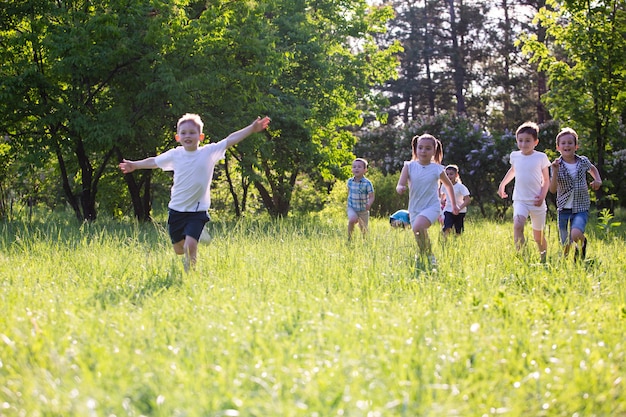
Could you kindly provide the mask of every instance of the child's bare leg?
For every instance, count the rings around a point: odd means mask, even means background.
[[[184,255],[183,263],[184,262],[185,271],[187,271],[195,266],[197,258],[197,253],[198,241],[193,238],[187,235],[185,239],[175,243],[173,245],[174,250],[177,255]]]
[[[547,248],[547,241],[545,237],[545,234],[543,230],[537,230],[533,229],[533,235],[534,239],[537,244],[541,257],[541,262],[545,262],[546,258]]]
[[[517,250],[520,250],[523,246],[525,242],[524,231],[524,226],[526,221],[526,217],[517,214],[514,218],[514,239],[515,245]]]
[[[431,243],[428,234],[428,229],[431,225],[430,221],[426,217],[422,216],[418,216],[412,227],[419,250],[421,255],[425,255],[428,256],[432,254]]]
[[[191,269],[195,267],[197,259],[198,242],[194,237],[186,236],[184,243],[184,251],[186,258],[187,256],[188,263]]]
[[[567,257],[570,251],[571,247],[571,242],[567,242],[563,247],[563,256],[566,257]]]
[[[356,212],[352,210],[348,210],[348,239],[351,239],[354,228],[357,223],[359,223],[359,218]]]
[[[579,245],[581,245],[583,242],[585,238],[584,234],[581,230],[576,228],[572,228],[571,231],[570,235],[571,237],[570,242],[573,242]]]
[[[364,218],[360,217],[358,219],[358,223],[362,233],[365,236],[367,234],[368,230],[368,218]]]
[[[349,219],[348,224],[348,238],[350,239],[352,236],[353,231],[356,223],[358,223],[358,220],[355,222]]]

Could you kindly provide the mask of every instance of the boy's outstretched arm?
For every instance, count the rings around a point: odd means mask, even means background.
[[[227,147],[230,147],[240,142],[251,134],[261,132],[267,128],[271,120],[267,115],[263,118],[257,117],[257,119],[251,123],[251,124],[244,128],[232,133],[225,138],[227,142]]]
[[[145,159],[136,161],[132,161],[124,159],[122,161],[119,165],[120,170],[125,174],[130,173],[138,169],[152,169],[159,168],[155,161],[155,157],[150,157]]]

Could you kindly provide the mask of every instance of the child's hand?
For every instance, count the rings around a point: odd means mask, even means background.
[[[559,168],[559,163],[560,165],[561,158],[559,157],[552,162],[551,166],[553,170],[553,172],[558,172]]]
[[[398,194],[402,194],[406,191],[407,187],[408,186],[402,185],[397,185],[396,190]]]
[[[135,169],[133,162],[125,159],[123,159],[123,160],[119,165],[120,170],[125,174],[127,174],[133,172]]]
[[[253,130],[255,133],[260,132],[264,130],[269,126],[271,119],[267,116],[266,116],[262,118],[258,117],[257,118],[253,123]]]
[[[602,183],[602,181],[600,180],[593,180],[590,184],[591,188],[595,191],[596,191],[601,187]]]
[[[508,195],[505,190],[504,187],[502,187],[498,189],[498,195],[503,199],[508,197]]]
[[[454,207],[453,208],[453,213],[454,215],[458,215],[460,211],[458,207],[456,206]]]
[[[543,198],[539,195],[537,195],[534,200],[534,205],[538,207],[542,205],[545,198]]]

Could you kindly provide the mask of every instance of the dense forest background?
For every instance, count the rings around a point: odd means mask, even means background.
[[[402,160],[410,159],[410,138],[426,131],[439,137],[445,145],[444,163],[456,163],[482,215],[502,214],[510,202],[496,197],[497,184],[508,168],[508,154],[515,149],[514,130],[528,119],[541,124],[540,149],[555,159],[554,138],[560,127],[572,126],[581,136],[580,153],[589,156],[604,176],[604,187],[593,196],[597,206],[613,208],[624,204],[626,156],[626,7],[623,1],[467,0],[428,1],[300,0],[237,1],[227,0],[118,0],[90,1],[6,0],[0,10],[0,218],[9,219],[22,207],[72,211],[78,220],[95,221],[99,212],[145,220],[168,203],[171,176],[158,170],[122,175],[116,167],[121,158],[136,159],[154,155],[175,146],[174,135],[176,120],[187,111],[203,116],[206,137],[215,142],[266,113],[273,119],[269,130],[237,145],[217,169],[213,185],[213,209],[236,216],[264,212],[274,217],[321,210],[342,191],[355,155],[369,159],[377,194],[374,214],[384,215],[406,204],[393,191]]]

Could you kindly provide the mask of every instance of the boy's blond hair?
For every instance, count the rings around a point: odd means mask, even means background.
[[[563,136],[567,135],[571,135],[574,137],[575,143],[577,146],[578,144],[578,135],[574,129],[567,127],[565,128],[564,128],[557,134],[556,139],[556,146],[559,146],[559,139]]]
[[[198,114],[186,113],[178,120],[177,125],[177,133],[181,124],[188,121],[192,121],[198,128],[200,133],[202,133],[204,124],[201,118]]]

